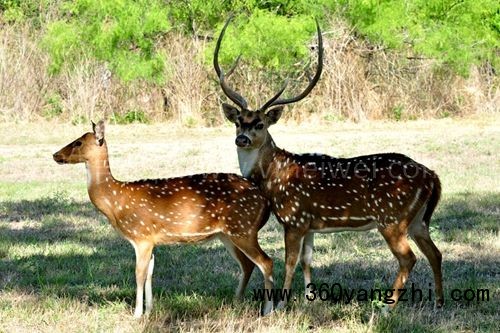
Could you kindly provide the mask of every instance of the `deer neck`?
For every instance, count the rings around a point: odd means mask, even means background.
[[[87,176],[87,187],[90,199],[95,206],[108,216],[107,210],[110,206],[111,198],[113,193],[117,193],[119,190],[121,182],[115,180],[111,173],[108,157],[107,152],[99,157],[86,162]]]
[[[268,173],[276,153],[280,151],[276,146],[270,134],[268,133],[264,142],[260,147],[252,149],[237,148],[238,158],[240,170],[243,176],[252,180],[257,183],[264,181],[268,177]]]
[[[251,177],[255,173],[253,169],[258,169],[260,149],[246,149],[237,147],[237,150],[239,166],[241,174],[245,177]]]

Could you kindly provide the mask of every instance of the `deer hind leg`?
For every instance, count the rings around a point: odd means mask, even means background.
[[[427,207],[425,205],[409,227],[409,235],[414,240],[418,247],[426,257],[428,260],[433,272],[435,284],[436,300],[436,307],[439,308],[443,306],[444,302],[442,279],[442,255],[430,237],[429,230],[429,221],[424,221],[422,218]]]
[[[239,299],[243,297],[244,292],[252,273],[255,266],[254,262],[251,260],[240,250],[228,239],[224,237],[220,237],[220,239],[223,243],[226,248],[233,258],[237,261],[239,265],[241,270],[241,274],[238,286],[236,290],[235,297]]]
[[[393,302],[389,305],[392,309],[397,303],[400,295],[399,289],[403,288],[416,261],[416,257],[409,245],[406,233],[406,228],[401,228],[403,221],[399,224],[393,224],[385,228],[379,228],[380,231],[388,244],[391,251],[397,259],[399,263],[399,270],[393,285],[393,292],[391,297],[389,297]]]
[[[285,279],[283,288],[284,292],[283,294],[284,296],[286,291],[289,296],[291,292],[291,287],[295,270],[299,256],[301,251],[304,235],[291,229],[285,228],[285,261],[286,259],[285,268]],[[277,308],[282,309],[286,306],[287,302],[286,296],[278,304]]]
[[[266,290],[270,293],[273,287],[273,279],[272,275],[273,267],[273,262],[269,256],[263,251],[258,243],[256,234],[251,238],[247,238],[229,237],[230,241],[256,265],[262,273],[264,277],[264,285]],[[266,299],[262,310],[262,314],[265,315],[271,312],[273,308],[273,299]]]
[[[151,282],[154,265],[154,259],[152,256],[153,244],[149,243],[132,243],[134,247],[136,256],[136,268],[135,272],[136,278],[136,305],[134,313],[134,318],[140,318],[143,313],[143,308],[144,288],[146,283],[146,312],[148,315],[152,307],[152,297]],[[147,284],[145,280],[149,280]]]
[[[313,253],[314,239],[314,233],[309,233],[305,235],[302,247],[301,254],[301,264],[303,272],[304,277],[305,295],[309,295],[309,290],[308,286],[311,282],[311,266]]]

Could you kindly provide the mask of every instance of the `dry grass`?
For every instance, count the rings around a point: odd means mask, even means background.
[[[41,52],[37,46],[35,39],[31,38],[27,27],[17,27],[3,26],[0,30],[0,117],[2,121],[10,120],[13,121],[24,119],[31,119],[38,114],[41,114],[45,104],[44,96],[48,92],[50,79],[46,72],[48,60]]]
[[[48,73],[48,58],[39,48],[40,32],[30,31],[26,26],[3,26],[0,32],[0,120],[6,121],[51,118],[75,122],[103,117],[111,118],[114,112],[121,114],[136,111],[145,112],[151,121],[169,120],[184,126],[219,125],[225,122],[219,106],[222,93],[216,81],[214,72],[210,64],[204,64],[202,60],[207,45],[206,40],[186,37],[176,33],[168,33],[157,47],[167,55],[168,62],[165,72],[168,81],[163,86],[142,82],[123,84],[109,72],[105,65],[85,60],[71,70],[52,77]],[[408,58],[404,55],[377,49],[365,42],[356,38],[343,22],[334,19],[325,30],[325,66],[321,81],[306,100],[293,106],[293,110],[287,117],[296,121],[315,121],[345,119],[360,121],[367,119],[415,119],[498,112],[500,93],[497,76],[478,67],[472,68],[470,77],[466,79],[453,74],[433,71],[433,61]],[[244,61],[229,80],[249,101],[251,106],[258,107],[282,85],[282,78],[246,65]],[[301,76],[286,94],[292,95],[304,85],[305,76]]]
[[[0,124],[0,332],[100,332],[105,331],[128,332],[155,331],[202,332],[282,332],[286,331],[341,332],[453,332],[494,331],[498,326],[499,289],[497,268],[499,264],[498,204],[500,200],[499,157],[500,117],[494,115],[486,117],[398,122],[331,123],[320,126],[277,126],[271,129],[278,146],[297,152],[323,152],[338,156],[394,151],[402,152],[427,165],[438,173],[443,183],[443,196],[431,225],[432,237],[442,252],[446,303],[443,310],[435,311],[430,303],[402,303],[386,318],[373,304],[361,302],[347,305],[324,302],[293,302],[288,310],[262,318],[258,316],[258,303],[251,301],[250,290],[243,305],[231,300],[238,276],[237,265],[218,242],[189,246],[165,246],[157,248],[153,288],[155,304],[152,316],[136,322],[131,316],[134,303],[133,248],[117,234],[89,202],[85,186],[85,169],[83,165],[58,165],[50,158],[53,152],[90,129],[90,125],[72,126],[51,122]],[[107,135],[112,170],[117,179],[130,180],[146,177],[164,177],[210,171],[238,172],[233,128],[189,129],[158,124],[138,125],[108,126]],[[378,232],[319,234],[315,237],[313,282],[337,283],[350,288],[390,287],[398,265]],[[284,271],[284,246],[282,228],[272,218],[258,235],[263,248],[274,260],[276,286],[282,286]],[[489,288],[491,293],[489,302],[454,302],[448,298],[453,288]],[[432,280],[430,268],[423,256],[417,251],[418,260],[408,282],[426,288]],[[300,295],[303,289],[301,271],[298,267],[293,287]],[[248,289],[262,287],[261,275],[254,273]]]

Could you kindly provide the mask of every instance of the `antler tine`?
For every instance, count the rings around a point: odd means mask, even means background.
[[[241,57],[241,53],[237,58],[235,62],[228,72],[225,75],[226,78],[230,76],[234,71],[238,65]]]
[[[222,70],[219,77],[219,81],[222,89],[228,98],[243,109],[247,109],[248,104],[247,103],[245,99],[238,93],[234,91],[226,84],[224,75],[225,76],[223,71]]]
[[[218,60],[218,56],[222,40],[226,29],[228,25],[232,18],[231,15],[226,22],[219,36],[217,41],[216,46],[214,53],[214,58],[213,62],[215,70],[218,76],[221,87],[223,91],[229,99],[239,106],[243,109],[247,109],[247,103],[245,99],[239,94],[228,86],[224,80],[224,76],[225,76],[223,71],[219,65]],[[237,65],[240,57],[238,57],[234,66],[230,70],[228,76],[233,72]]]
[[[263,111],[264,111],[270,107],[268,106],[271,106],[273,102],[279,98],[286,88],[288,84],[288,79],[286,79],[284,84],[282,87],[275,96],[274,96],[268,101],[258,110]]]
[[[261,108],[262,111],[272,106],[288,104],[293,103],[299,101],[308,95],[312,90],[318,82],[322,72],[323,66],[323,44],[321,30],[318,22],[316,18],[316,23],[318,38],[318,63],[316,72],[314,76],[306,88],[302,93],[297,96],[291,98],[285,99],[280,99],[276,100],[276,96],[276,95]],[[279,96],[283,92],[281,91],[277,96]]]

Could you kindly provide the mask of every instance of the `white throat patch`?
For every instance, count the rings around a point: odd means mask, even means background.
[[[259,155],[259,149],[249,149],[237,148],[238,159],[240,170],[242,174],[243,177],[249,177],[251,172],[254,168],[257,162]]]
[[[89,166],[88,167],[88,162],[85,163],[87,174],[87,187],[90,188],[92,181],[92,177]]]

